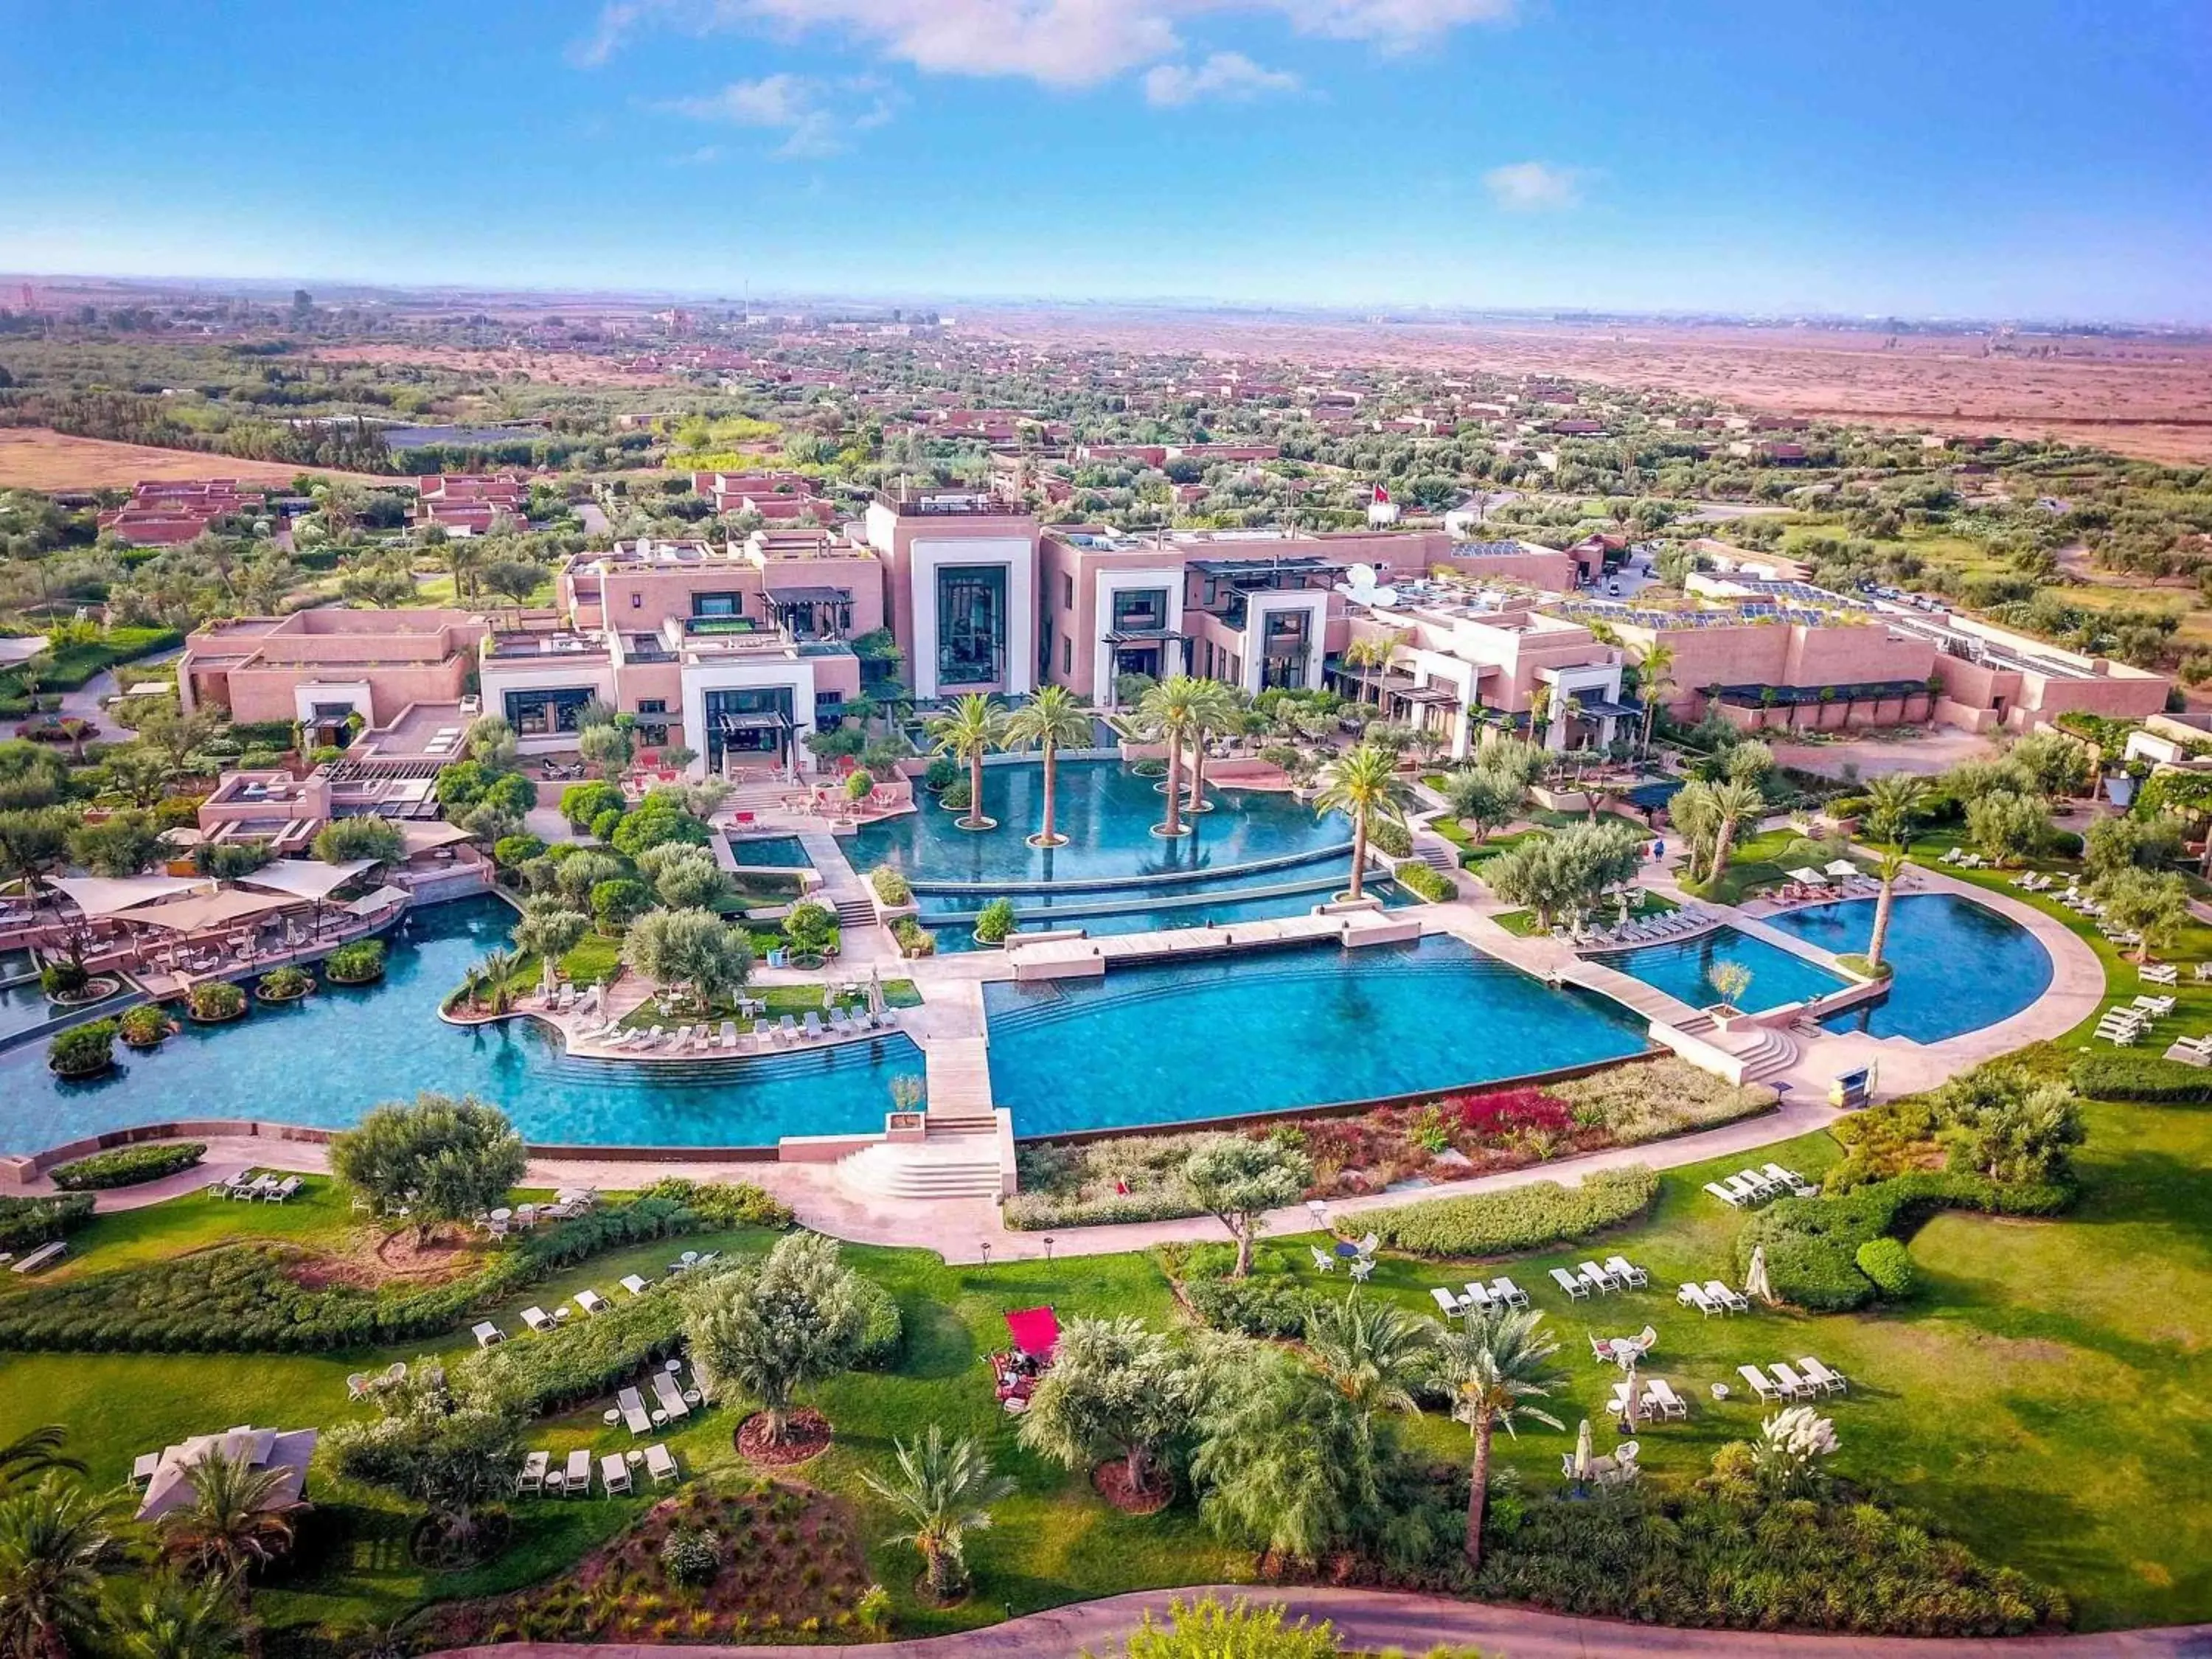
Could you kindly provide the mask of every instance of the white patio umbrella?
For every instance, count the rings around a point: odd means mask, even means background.
[[[550,956],[542,960],[540,986],[541,993],[550,998],[555,992],[556,981],[555,963]]]
[[[1860,872],[1857,867],[1847,860],[1838,859],[1825,866],[1826,872],[1832,876],[1846,878],[1856,876]]]
[[[885,1003],[879,967],[871,963],[868,993],[871,1012],[878,1015],[884,1012]]]
[[[1820,870],[1807,867],[1791,870],[1788,873],[1793,880],[1810,884],[1818,885],[1826,884],[1829,878]]]
[[[1594,1454],[1592,1428],[1589,1419],[1585,1419],[1579,1423],[1573,1465],[1573,1478],[1578,1484],[1589,1479]]]
[[[1749,1262],[1743,1294],[1747,1297],[1758,1299],[1771,1305],[1777,1300],[1771,1288],[1763,1245],[1754,1247]]]

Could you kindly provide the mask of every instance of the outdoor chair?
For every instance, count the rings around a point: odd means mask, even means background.
[[[550,1454],[542,1450],[530,1452],[517,1479],[516,1488],[519,1494],[542,1494],[550,1462]]]
[[[1325,1273],[1333,1272],[1336,1265],[1336,1259],[1332,1253],[1317,1247],[1309,1246],[1316,1271]]]
[[[656,1443],[646,1449],[645,1465],[655,1485],[659,1486],[679,1479],[679,1472],[676,1461],[665,1444]]]
[[[1777,1361],[1771,1364],[1767,1369],[1780,1386],[1787,1397],[1802,1398],[1815,1391],[1812,1385],[1784,1363]]]
[[[1530,1306],[1530,1299],[1528,1293],[1519,1288],[1510,1278],[1501,1275],[1492,1280],[1492,1297],[1512,1307],[1525,1309]]]
[[[1686,1282],[1680,1285],[1677,1298],[1678,1304],[1695,1307],[1707,1317],[1727,1311],[1723,1305],[1716,1304],[1698,1284]]]
[[[1442,1287],[1431,1287],[1430,1295],[1447,1320],[1459,1318],[1464,1310],[1459,1299],[1448,1289]]]
[[[610,1453],[600,1458],[601,1481],[605,1495],[630,1494],[632,1489],[630,1473],[627,1461],[621,1454]]]
[[[1824,1392],[1839,1394],[1848,1392],[1848,1381],[1843,1375],[1830,1369],[1816,1358],[1808,1356],[1802,1358],[1797,1363],[1808,1383]]]
[[[1705,1281],[1704,1288],[1708,1297],[1725,1307],[1731,1312],[1747,1312],[1751,1307],[1747,1298],[1719,1280]]]
[[[641,1436],[650,1431],[652,1425],[640,1391],[634,1386],[619,1390],[616,1397],[617,1407],[624,1424],[634,1437]]]
[[[687,1416],[690,1408],[673,1377],[664,1370],[652,1373],[651,1384],[654,1396],[661,1409],[671,1420]]]
[[[1589,1287],[1565,1269],[1555,1267],[1550,1269],[1550,1274],[1558,1286],[1568,1294],[1571,1299],[1586,1299],[1589,1294]]]
[[[1737,1368],[1739,1375],[1763,1403],[1778,1403],[1785,1397],[1783,1392],[1759,1367],[1745,1363]]]
[[[1365,1284],[1372,1275],[1376,1261],[1370,1256],[1359,1256],[1353,1259],[1349,1265],[1350,1275],[1356,1284]]]
[[[591,1475],[591,1452],[585,1448],[570,1451],[567,1460],[563,1482],[563,1495],[574,1497],[586,1497],[589,1495]]]
[[[1480,1281],[1468,1281],[1465,1285],[1465,1298],[1463,1305],[1475,1311],[1488,1311],[1495,1299],[1487,1287]]]

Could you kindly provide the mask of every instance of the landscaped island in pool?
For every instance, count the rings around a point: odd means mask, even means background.
[[[1340,814],[1318,815],[1285,793],[1207,786],[1213,810],[1188,817],[1191,833],[1172,842],[1150,834],[1166,811],[1159,779],[1142,775],[1115,760],[1064,762],[1057,768],[1056,825],[1069,844],[1048,852],[1029,847],[1026,839],[1042,823],[1042,765],[1019,763],[984,767],[983,810],[999,826],[990,831],[963,831],[933,796],[921,794],[916,811],[865,825],[844,842],[851,863],[863,873],[882,864],[893,865],[918,882],[973,884],[995,892],[1004,885],[1200,874],[1255,862],[1324,854],[1349,848],[1351,824]]]
[[[1786,950],[1724,925],[1688,939],[1623,951],[1594,953],[1593,959],[1669,994],[1693,1008],[1705,1008],[1723,1000],[1711,975],[1725,963],[1741,964],[1753,975],[1741,1003],[1747,1011],[1759,1012],[1833,993],[1851,981]]]
[[[1932,1042],[1998,1023],[2031,1006],[2049,987],[2055,969],[2048,951],[2027,928],[1985,905],[1950,893],[1901,896],[1894,900],[1883,954],[1893,975],[1885,999],[1832,1014],[1824,1023],[1828,1028]],[[1863,953],[1870,940],[1875,902],[1870,898],[1818,906],[1774,916],[1769,924],[1834,953]]]
[[[1025,1138],[1206,1120],[1457,1088],[1634,1056],[1646,1048],[1641,1024],[1609,1001],[1571,989],[1556,990],[1455,939],[1437,935],[1412,945],[1345,950],[1332,944],[1110,970],[1103,979],[985,985],[991,1075],[996,1103],[1012,1109],[1015,1134]]]
[[[185,1028],[149,1054],[117,1045],[117,1069],[89,1083],[63,1083],[46,1069],[44,1045],[33,1044],[0,1058],[0,1150],[25,1154],[98,1133],[143,1123],[206,1118],[247,1118],[324,1127],[348,1127],[376,1104],[425,1091],[473,1095],[505,1110],[527,1140],[538,1145],[765,1147],[788,1135],[880,1132],[892,1104],[890,1079],[923,1072],[921,1052],[904,1036],[755,1059],[648,1063],[569,1059],[554,1036],[527,1018],[472,1030],[447,1025],[438,1017],[439,1004],[489,947],[504,945],[515,913],[499,899],[477,897],[416,908],[392,943],[387,975],[380,984],[356,990],[325,985],[313,996],[282,1008],[258,1006],[237,1025]]]

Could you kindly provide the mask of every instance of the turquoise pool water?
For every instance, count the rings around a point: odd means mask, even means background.
[[[922,1073],[921,1051],[905,1036],[755,1059],[647,1066],[569,1059],[534,1021],[468,1030],[443,1024],[435,1011],[465,966],[505,939],[514,913],[499,900],[482,896],[419,909],[391,950],[388,975],[379,986],[356,989],[327,987],[300,1003],[276,1009],[258,1006],[236,1026],[185,1029],[149,1055],[118,1048],[117,1070],[90,1083],[63,1083],[46,1070],[42,1044],[0,1057],[0,1149],[25,1153],[96,1132],[144,1122],[196,1117],[254,1117],[320,1127],[345,1127],[375,1104],[428,1091],[473,1094],[506,1111],[529,1141],[555,1145],[766,1146],[784,1135],[880,1131],[894,1075]]]
[[[1338,860],[1339,873],[1314,878],[1302,867],[1283,874],[1304,879],[1274,883],[1296,890],[1255,891],[1245,887],[1194,896],[1181,902],[1164,903],[1148,889],[1121,896],[1125,908],[1093,909],[1089,906],[1114,903],[1114,896],[1096,894],[1026,896],[1018,902],[1021,932],[1039,932],[1062,927],[1080,927],[1093,936],[1215,926],[1227,927],[1243,922],[1304,915],[1342,888],[1349,859]],[[972,939],[973,902],[964,900],[940,901],[943,908],[925,908],[919,918],[932,928],[942,955],[983,949]],[[1389,879],[1370,876],[1363,890],[1392,909],[1420,902]],[[963,920],[942,921],[957,911]]]
[[[2050,986],[2055,968],[2047,950],[2027,928],[1982,904],[1950,894],[1905,895],[1894,900],[1883,955],[1894,971],[1888,994],[1881,1000],[1838,1012],[1823,1022],[1828,1028],[1933,1042],[2003,1020],[2031,1006]],[[1838,902],[1778,915],[1769,924],[1837,954],[1863,952],[1870,939],[1875,901],[1869,899]]]
[[[1725,963],[1739,963],[1753,973],[1742,1004],[1751,1012],[1763,1011],[1833,992],[1850,981],[1775,945],[1725,926],[1691,939],[1619,951],[1596,953],[1594,959],[1659,989],[1696,1009],[1708,1006],[1722,1000],[1711,978],[1713,969]]]
[[[1256,861],[1321,854],[1349,848],[1351,826],[1340,815],[1320,816],[1282,793],[1207,787],[1215,809],[1190,819],[1194,832],[1172,842],[1150,835],[1150,826],[1164,818],[1164,801],[1155,779],[1139,775],[1116,761],[1062,762],[1058,769],[1055,823],[1070,844],[1045,853],[1025,844],[1042,820],[1042,765],[1020,763],[984,768],[984,811],[1000,827],[976,833],[955,828],[955,817],[925,793],[918,811],[866,825],[844,842],[849,860],[862,873],[888,862],[918,883],[974,884],[995,890],[1007,884],[1066,883],[1218,872]]]
[[[770,866],[781,868],[811,868],[811,861],[799,836],[741,836],[733,835],[725,837],[735,862],[741,866]]]
[[[1571,990],[1554,990],[1455,939],[1434,936],[1413,945],[1346,951],[1331,945],[1109,971],[1105,979],[984,986],[992,1079],[997,1103],[1012,1108],[1016,1134],[1034,1138],[1087,1128],[1150,1126],[1456,1088],[1576,1065],[1631,1057],[1645,1048],[1641,1024],[1607,1000]]]

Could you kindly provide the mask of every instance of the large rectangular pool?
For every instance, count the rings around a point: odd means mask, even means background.
[[[1645,1051],[1643,1025],[1612,1002],[1574,989],[1554,989],[1453,938],[1436,936],[1407,945],[1345,950],[1332,944],[1111,969],[1103,979],[985,985],[992,1082],[997,1103],[1012,1109],[1016,1134],[1033,1138],[1091,1129],[1161,1125],[1438,1091],[1632,1056]]]

